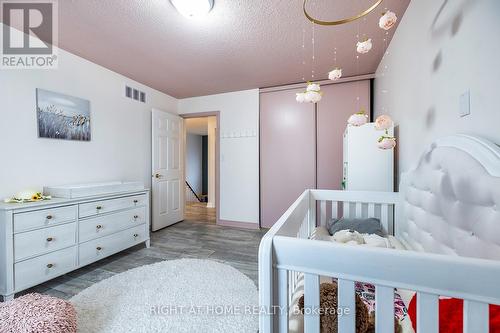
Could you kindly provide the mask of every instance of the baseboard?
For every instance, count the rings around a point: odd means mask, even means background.
[[[260,227],[258,223],[242,222],[236,221],[222,220],[218,220],[217,224],[221,226],[235,227],[240,228],[257,230],[261,228]]]
[[[207,202],[207,208],[215,208],[215,204],[210,202]]]

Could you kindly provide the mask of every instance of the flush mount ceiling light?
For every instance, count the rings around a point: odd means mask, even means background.
[[[176,8],[178,12],[187,17],[197,17],[205,15],[210,12],[214,5],[214,0],[171,0],[172,5]]]

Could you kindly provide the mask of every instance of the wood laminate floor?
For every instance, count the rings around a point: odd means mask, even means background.
[[[207,203],[201,202],[186,202],[185,212],[185,216],[186,220],[203,222],[216,224],[216,208],[207,208]]]
[[[151,234],[151,247],[147,248],[142,244],[42,284],[16,295],[32,292],[44,293],[65,299],[68,299],[95,283],[114,275],[139,266],[150,264],[165,260],[171,260],[183,258],[194,258],[215,260],[232,266],[248,276],[257,284],[257,261],[258,247],[265,230],[251,230],[219,226],[206,220],[197,221],[193,220],[186,220]]]

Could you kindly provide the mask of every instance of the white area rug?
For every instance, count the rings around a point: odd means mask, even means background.
[[[92,332],[106,333],[135,332],[239,332],[258,332],[258,315],[252,314],[251,307],[258,307],[258,296],[257,289],[252,280],[231,266],[208,260],[183,259],[162,262],[133,269],[104,280],[84,290],[70,300],[77,310],[79,332],[85,333]]]

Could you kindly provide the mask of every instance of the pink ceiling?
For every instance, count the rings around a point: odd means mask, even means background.
[[[170,95],[179,98],[300,82],[304,74],[310,80],[311,68],[311,25],[304,17],[302,11],[302,0],[216,0],[213,12],[201,19],[188,19],[177,13],[168,0],[59,0],[60,15],[59,43],[62,48]],[[377,26],[380,15],[386,8],[392,10],[401,18],[410,0],[384,0],[378,8],[365,18],[353,23],[335,27],[316,26],[316,56],[315,69],[318,79],[324,79],[333,65],[333,49],[337,47],[337,63],[344,68],[344,77],[374,72],[395,29],[388,34]],[[311,12],[322,19],[336,19],[354,14],[363,7],[369,7],[375,0],[310,0]],[[369,54],[360,56],[359,64],[356,60],[355,46],[358,33],[360,38],[369,37],[373,39],[374,47]],[[303,29],[306,33],[306,51],[304,57],[301,50]],[[301,65],[305,57],[306,65]]]

